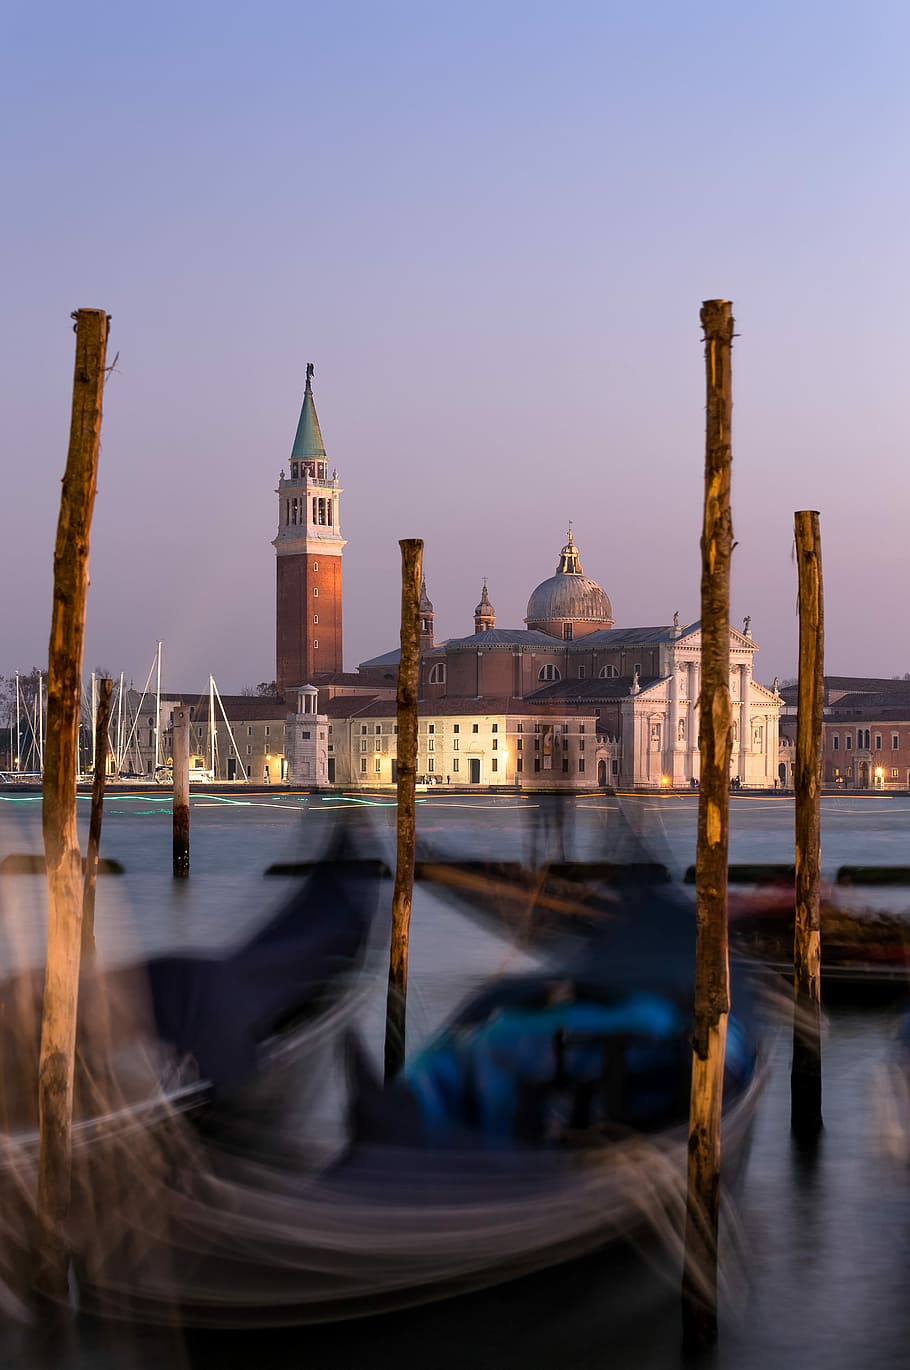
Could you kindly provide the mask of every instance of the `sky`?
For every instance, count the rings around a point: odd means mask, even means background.
[[[234,691],[274,676],[276,476],[288,464],[309,360],[323,437],[343,487],[345,667],[398,644],[401,537],[422,537],[438,639],[470,633],[484,575],[500,627],[522,627],[530,590],[552,574],[571,519],[585,572],[608,590],[618,627],[698,618],[706,386],[698,309],[705,298],[732,299],[738,334],[734,350],[732,623],[751,615],[759,680],[795,676],[798,638],[793,511],[820,511],[828,673],[891,676],[910,670],[899,597],[908,573],[908,161],[910,9],[903,1],[765,0],[755,4],[528,0],[322,0],[136,5],[6,0],[0,67],[3,275],[0,674],[47,661],[53,549],[72,393],[74,308],[105,308],[112,317],[98,493],[93,521],[86,665],[143,683],[161,638],[165,688]]]

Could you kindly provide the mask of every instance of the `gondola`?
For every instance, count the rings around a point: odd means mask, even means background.
[[[287,1326],[357,1317],[438,1300],[522,1277],[641,1233],[678,1246],[684,1201],[694,954],[694,908],[679,890],[636,882],[610,889],[609,916],[561,942],[538,971],[494,981],[469,996],[448,1022],[388,1085],[379,1083],[369,1051],[349,1024],[337,1041],[347,1076],[346,1139],[331,1159],[316,1166],[251,1150],[244,1155],[208,1137],[175,1148],[172,1137],[153,1152],[142,1189],[124,1212],[98,1202],[100,1175],[90,1176],[74,1203],[75,1278],[82,1307],[107,1317],[208,1328]],[[735,976],[723,1113],[725,1173],[729,1180],[742,1165],[764,1072],[756,1000],[742,976]],[[104,1159],[105,1177],[134,1173],[128,1149],[113,1146]]]
[[[95,958],[84,959],[80,977],[73,1135],[75,1155],[117,1132],[132,1132],[184,1114],[201,1126],[225,1130],[280,1087],[281,1072],[305,1050],[314,1054],[356,1009],[358,978],[375,925],[384,865],[361,856],[340,838],[273,916],[256,931],[220,955],[167,954],[108,971]],[[0,1165],[24,1167],[37,1148],[37,1076],[43,971],[29,969],[0,984],[0,1050],[3,1068],[0,1090]]]

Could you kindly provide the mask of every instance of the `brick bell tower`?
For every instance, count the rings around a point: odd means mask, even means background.
[[[325,448],[312,394],[313,363],[307,364],[305,392],[290,459],[290,476],[280,473],[278,490],[279,510],[277,535],[273,542],[276,550],[277,582],[276,614],[277,620],[276,682],[279,696],[321,677],[342,670],[342,554],[345,542],[340,533],[340,489],[335,470],[329,477]]]

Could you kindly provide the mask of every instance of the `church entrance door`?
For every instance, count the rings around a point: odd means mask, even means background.
[[[605,761],[601,760],[598,764],[598,785],[602,787],[606,786],[607,782],[607,770]]]
[[[470,774],[470,784],[479,784],[481,776],[481,767],[480,758],[473,757],[469,758]]]

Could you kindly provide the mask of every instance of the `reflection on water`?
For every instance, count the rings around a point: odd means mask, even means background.
[[[895,1010],[832,1012],[824,1045],[824,1134],[814,1157],[796,1151],[789,1136],[789,1052],[785,1033],[776,1044],[768,1088],[761,1105],[736,1226],[727,1230],[730,1277],[717,1360],[719,1370],[822,1366],[827,1370],[905,1366],[910,1356],[910,1181],[879,1154],[872,1125],[874,1066],[888,1055]],[[126,1347],[98,1330],[82,1329],[72,1352],[51,1362],[87,1370],[180,1365],[345,1367],[419,1365],[447,1367],[674,1367],[680,1364],[678,1297],[673,1279],[628,1255],[564,1269],[454,1303],[349,1327],[301,1330],[288,1337],[132,1337]],[[333,810],[310,799],[266,797],[247,806],[227,805],[193,796],[193,875],[185,887],[171,881],[169,805],[112,795],[105,816],[104,852],[124,862],[127,876],[100,881],[96,919],[99,950],[110,961],[162,947],[225,944],[264,916],[279,883],[263,880],[265,866],[314,850]],[[516,961],[519,953],[420,890],[414,908],[409,1034],[412,1047],[436,1025],[469,984]],[[823,868],[828,875],[841,863],[901,864],[910,799],[826,800],[823,815]],[[467,855],[514,859],[528,836],[521,818],[534,801],[449,797],[421,805],[419,830]],[[731,861],[785,861],[792,856],[792,803],[769,798],[732,800]],[[36,876],[0,880],[6,960],[37,961],[43,945],[43,884]],[[696,798],[637,800],[634,821],[651,832],[656,856],[679,873],[693,860]],[[604,808],[595,798],[578,800],[564,840],[577,860],[603,854]],[[40,849],[39,806],[0,804],[0,853]],[[34,1363],[35,1352],[9,1336],[0,1345],[0,1361],[11,1368]],[[391,858],[394,835],[386,810],[371,810],[376,848]]]

